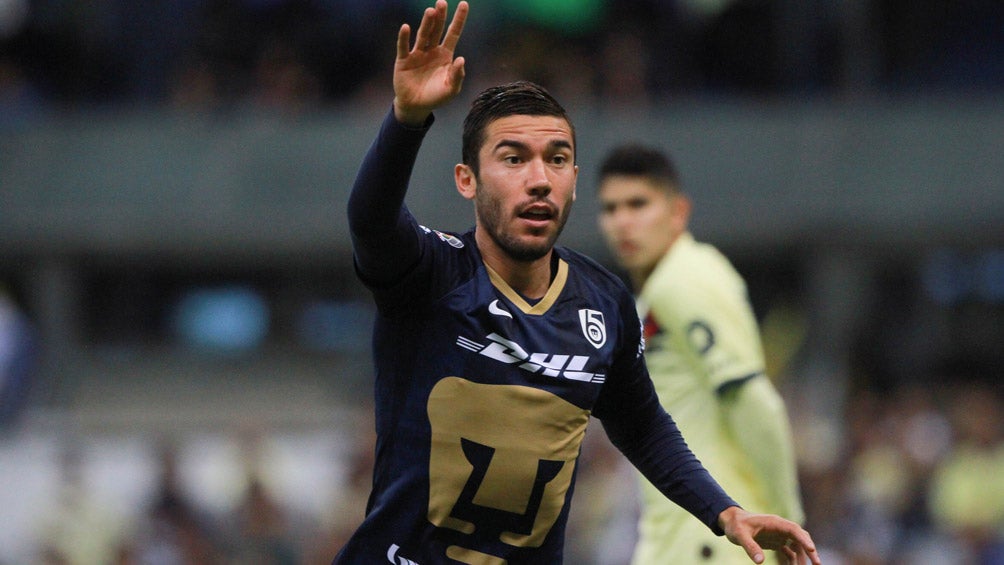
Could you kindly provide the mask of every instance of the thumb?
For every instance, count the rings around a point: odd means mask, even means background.
[[[452,63],[450,70],[450,79],[455,89],[459,91],[465,76],[465,61],[463,57],[457,57]]]

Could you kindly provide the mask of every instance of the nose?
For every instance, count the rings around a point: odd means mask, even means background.
[[[623,233],[634,223],[634,219],[627,209],[621,205],[608,210],[605,214],[610,226],[614,232],[619,234]]]
[[[542,159],[533,159],[528,164],[527,170],[526,187],[528,193],[535,196],[547,196],[551,191],[550,181],[547,174],[547,168]]]

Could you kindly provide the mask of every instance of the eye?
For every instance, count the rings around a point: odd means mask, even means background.
[[[508,155],[503,157],[502,161],[508,164],[513,165],[519,164],[523,160],[517,155]]]
[[[649,204],[649,200],[646,198],[634,198],[629,200],[627,204],[632,209],[640,209],[645,207]]]
[[[561,154],[556,154],[552,159],[552,163],[559,165],[563,165],[569,162],[569,158],[567,155]]]

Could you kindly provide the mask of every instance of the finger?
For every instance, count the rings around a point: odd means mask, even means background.
[[[436,9],[430,7],[425,9],[423,16],[415,37],[415,49],[426,50],[430,49],[433,44],[432,36],[433,28],[435,27]]]
[[[818,557],[816,554],[816,548],[808,532],[803,529],[799,529],[799,531],[795,532],[795,542],[800,549],[806,553],[813,563],[818,563],[819,561]]]
[[[410,26],[407,24],[403,24],[399,30],[396,50],[398,59],[402,59],[406,58],[409,52],[410,40]]]
[[[797,543],[789,548],[796,551],[796,563],[801,564],[805,563],[807,560],[814,565],[821,565],[821,561],[815,548],[812,544]]]
[[[430,47],[438,46],[444,30],[446,26],[447,12],[447,4],[446,0],[437,0],[435,7],[435,17],[431,31],[427,40]]]
[[[760,564],[764,562],[764,556],[763,549],[754,541],[751,538],[748,543],[743,544],[744,549],[748,555],[755,563]]]
[[[462,0],[457,7],[454,16],[443,40],[443,46],[452,51],[454,51],[458,43],[466,21],[469,10],[468,2]]]

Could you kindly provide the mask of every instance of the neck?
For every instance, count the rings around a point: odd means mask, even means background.
[[[627,273],[633,286],[633,289],[636,294],[641,292],[643,287],[658,265],[670,252],[673,247],[687,231],[685,229],[672,237],[665,249],[655,263],[633,269],[629,269]]]
[[[549,251],[544,257],[530,261],[519,261],[510,257],[496,247],[489,245],[483,245],[479,238],[479,247],[484,263],[497,273],[512,289],[528,299],[540,299],[546,294],[550,286],[552,275],[551,262],[553,250]]]
[[[641,269],[637,269],[629,270],[628,275],[632,283],[634,293],[639,294],[642,290],[646,281],[654,270],[654,266]]]

